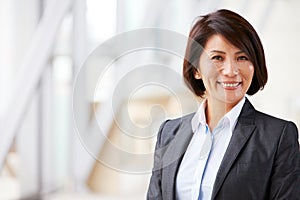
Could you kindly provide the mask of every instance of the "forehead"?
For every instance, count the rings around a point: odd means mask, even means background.
[[[241,51],[241,50],[228,41],[226,38],[219,34],[215,34],[211,36],[207,41],[204,48],[206,51],[217,50],[226,51],[230,50],[231,51]]]

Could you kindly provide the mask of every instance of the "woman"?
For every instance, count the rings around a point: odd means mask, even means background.
[[[201,17],[191,29],[183,67],[184,80],[193,92],[204,99],[197,112],[174,120],[168,120],[162,124],[158,134],[154,160],[154,166],[148,192],[147,199],[181,199],[185,200],[202,199],[242,200],[249,199],[257,200],[274,199],[300,199],[300,156],[298,140],[298,131],[294,123],[273,117],[255,110],[245,95],[252,95],[264,87],[267,81],[267,72],[263,47],[256,32],[249,22],[239,15],[231,11],[222,9]]]

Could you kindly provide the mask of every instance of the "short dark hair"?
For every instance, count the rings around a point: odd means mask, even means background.
[[[252,81],[247,93],[249,95],[255,94],[258,90],[263,89],[268,79],[268,75],[265,60],[265,56],[263,47],[259,37],[256,31],[248,21],[238,14],[229,10],[222,9],[198,18],[192,28],[190,32],[185,54],[185,57],[183,65],[183,72],[184,80],[188,87],[198,96],[203,97],[206,90],[202,80],[196,79],[194,76],[199,64],[199,59],[208,40],[212,36],[216,34],[220,34],[230,42],[231,44],[240,49],[248,56],[254,67],[254,73]]]

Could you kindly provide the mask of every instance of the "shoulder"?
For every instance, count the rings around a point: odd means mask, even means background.
[[[185,115],[181,117],[173,119],[169,119],[165,122],[165,126],[169,128],[176,127],[177,127],[183,124],[184,123],[191,123],[191,121],[193,117],[195,114],[196,113],[191,113],[186,115]]]
[[[175,136],[180,128],[181,127],[184,125],[185,126],[190,126],[191,128],[191,121],[195,113],[191,113],[181,117],[173,119],[169,119],[163,122],[161,126],[160,125],[159,133],[157,137],[158,141],[163,145],[165,145],[169,143]]]
[[[293,122],[270,115],[260,111],[256,110],[250,102],[246,98],[246,101],[243,107],[238,120],[239,124],[244,126],[253,125],[255,126],[255,133],[254,135],[266,141],[277,141],[285,135],[290,135],[287,137],[296,138],[298,137],[298,131],[296,126]]]
[[[291,121],[290,121],[273,116],[259,111],[256,111],[255,118],[255,124],[258,131],[262,133],[265,137],[269,137],[270,141],[272,137],[274,139],[276,138],[281,141],[284,137],[286,141],[287,140],[294,141],[298,141],[298,130],[296,124]]]
[[[171,134],[176,134],[177,130],[184,124],[191,124],[191,121],[195,113],[191,113],[186,115],[185,115],[181,117],[173,119],[169,119],[164,122],[161,126],[160,131],[164,132],[173,133]]]
[[[292,126],[296,126],[295,125],[293,122],[277,117],[255,109],[248,99],[246,99],[246,101],[243,107],[242,111],[240,115],[240,120],[244,122],[246,122],[246,124],[250,124],[254,123],[256,126],[260,127],[264,127],[265,130],[268,130],[268,128],[277,129],[281,127],[282,128],[288,125]]]
[[[259,111],[256,110],[256,114],[255,116],[256,122],[273,123],[282,125],[283,124],[288,123],[288,121],[286,120],[272,115]]]
[[[255,115],[255,119],[256,125],[260,125],[261,124],[265,126],[269,126],[275,128],[283,127],[281,128],[283,128],[287,126],[294,126],[296,129],[296,125],[292,122],[275,116],[270,115],[266,113],[260,111],[256,111]]]

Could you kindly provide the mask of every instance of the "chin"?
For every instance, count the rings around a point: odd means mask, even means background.
[[[244,96],[241,96],[237,97],[225,97],[224,101],[225,99],[225,103],[232,104],[237,104],[243,97]]]
[[[239,96],[235,95],[226,95],[221,97],[220,96],[220,100],[227,104],[235,104],[239,102],[244,96],[245,95],[237,95]]]

